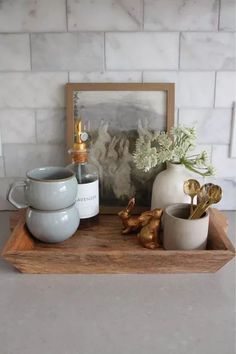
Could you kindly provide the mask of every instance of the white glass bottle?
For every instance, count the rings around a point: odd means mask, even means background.
[[[75,174],[78,182],[78,189],[77,200],[76,204],[78,208],[81,220],[85,219],[89,219],[96,217],[99,213],[99,180],[97,168],[93,164],[88,161],[88,152],[86,142],[88,139],[88,134],[82,131],[82,125],[81,120],[77,120],[75,124],[75,142],[72,149],[69,150],[69,152],[72,156],[72,164],[68,166]]]

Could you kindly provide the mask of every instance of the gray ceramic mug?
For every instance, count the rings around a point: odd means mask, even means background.
[[[11,204],[18,208],[24,208],[28,206],[41,210],[57,210],[66,208],[70,206],[75,202],[77,194],[77,181],[73,172],[63,167],[42,167],[40,168],[36,168],[26,173],[26,180],[17,182],[12,185],[8,194],[8,199]],[[26,201],[25,203],[20,203],[13,198],[13,193],[16,188],[23,188]]]
[[[41,241],[51,243],[55,243],[64,241],[73,235],[76,231],[79,225],[80,220],[78,210],[75,204],[74,204],[68,208],[60,210],[52,211],[45,211],[34,209],[30,207],[27,209],[26,216],[26,223],[29,230],[33,236]]]
[[[202,250],[206,249],[207,238],[208,234],[209,220],[209,215],[207,211],[204,216],[199,219],[194,219],[192,220],[188,219],[190,208],[190,204],[174,204],[165,208],[164,217],[163,245],[166,250]]]

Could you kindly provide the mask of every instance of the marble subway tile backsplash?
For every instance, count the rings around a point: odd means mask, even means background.
[[[66,31],[66,15],[65,0],[42,0],[38,1],[32,0],[1,0],[0,5],[0,32],[32,32],[55,31]]]
[[[180,72],[179,77],[179,87],[177,93],[177,101],[180,107],[192,107],[196,108],[201,107],[212,107],[214,103],[214,85],[215,81],[214,72]]]
[[[68,0],[67,4],[68,16],[68,27],[69,31],[133,31],[142,29],[143,7],[142,0],[116,0],[118,1],[110,0]]]
[[[30,55],[30,49],[29,34],[0,34],[0,71],[24,71],[31,70]]]
[[[0,198],[6,199],[8,194],[9,188],[9,186],[15,182],[20,180],[24,180],[24,178],[17,177],[11,178],[7,177],[4,177],[0,178]],[[9,205],[11,205],[10,203]]]
[[[179,123],[189,126],[195,125],[197,129],[198,143],[216,144],[229,144],[230,140],[230,132],[232,111],[229,109],[213,109],[208,108],[204,109],[179,109]]]
[[[0,150],[3,156],[0,155],[0,195],[5,197],[9,184],[17,178],[25,176],[25,171],[38,165],[64,164],[65,150],[65,83],[73,82],[174,82],[176,92],[175,121],[189,125],[196,123],[198,134],[198,144],[195,151],[206,150],[218,172],[216,176],[209,179],[223,186],[224,194],[220,207],[227,209],[236,209],[236,166],[236,159],[229,159],[230,131],[233,101],[236,101],[236,37],[236,4],[235,0],[60,0],[0,0]]]
[[[99,33],[49,33],[45,34],[32,34],[31,37],[32,59],[32,69],[35,71],[42,71],[65,70],[63,71],[75,70],[94,71],[103,69],[103,54],[104,50],[103,47],[104,41],[103,34]]]
[[[2,157],[0,157],[0,176],[1,178],[4,177],[5,176],[4,165],[4,161]],[[1,188],[1,180],[0,178],[0,190]]]
[[[216,168],[217,172],[216,176],[219,177],[226,177],[236,179],[236,159],[228,157],[229,149],[229,145],[215,145],[213,146],[212,157],[212,162],[213,164]]]
[[[176,107],[189,107],[193,108],[208,107],[212,107],[214,103],[214,98],[215,76],[214,72],[210,72],[172,71],[145,71],[143,74],[143,82],[174,82],[176,86],[175,85],[176,95]]]
[[[142,82],[142,72],[140,71],[102,71],[98,72],[70,72],[69,75],[69,82],[73,83],[74,82],[95,82],[99,83],[106,82],[121,82],[119,83],[130,82],[138,83]]]
[[[235,199],[236,191],[236,179],[234,178],[209,178],[210,182],[221,186],[223,193],[222,199],[216,207],[222,210],[236,210],[236,197]]]
[[[232,108],[233,101],[236,101],[236,73],[235,71],[233,72],[217,72],[216,75],[216,89],[215,106],[218,107],[227,107]]]
[[[181,42],[180,65],[181,69],[185,69],[216,70],[236,70],[236,61],[235,44],[236,38],[234,33],[217,33],[182,33],[181,38]]]
[[[204,31],[212,31],[217,30],[218,24],[218,12],[219,0],[173,0],[144,0],[145,4],[144,21],[144,29],[147,30],[167,31],[165,30],[176,31],[191,31],[195,30]]]
[[[42,108],[65,107],[65,96],[64,89],[65,85],[68,81],[68,74],[65,72],[49,72],[51,73],[33,72],[26,73],[0,73],[0,108]]]
[[[178,69],[178,63],[179,33],[147,33],[142,32],[138,33],[128,33],[123,32],[117,33],[113,32],[111,33],[106,33],[105,44],[106,65],[106,69],[111,70],[144,70],[167,69]]]
[[[24,177],[27,170],[35,168],[41,166],[63,166],[65,162],[64,163],[65,146],[60,144],[61,145],[53,144],[55,145],[43,144],[3,144],[3,150],[5,158],[5,163],[6,177],[15,177],[16,175],[19,177]]]
[[[220,30],[229,31],[236,31],[236,4],[235,0],[221,0],[220,17],[220,21],[219,26]]]
[[[24,109],[20,110],[12,109],[0,109],[0,128],[2,139],[2,143],[36,143],[35,128],[36,130],[35,123],[35,115],[33,110],[28,110]]]
[[[53,144],[57,143],[61,143],[61,144],[65,142],[66,128],[65,109],[40,109],[36,111],[36,135],[38,143],[51,143]]]

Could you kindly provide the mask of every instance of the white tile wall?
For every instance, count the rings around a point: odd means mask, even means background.
[[[143,82],[156,82],[171,83],[175,83],[176,87],[175,86],[176,92],[177,93],[178,92],[179,78],[179,74],[181,74],[177,71],[144,71],[143,74]]]
[[[229,145],[214,145],[213,147],[212,158],[212,162],[216,168],[217,170],[217,177],[223,177],[236,178],[236,159],[231,158],[227,157],[229,156]]]
[[[31,32],[54,31],[62,31],[66,30],[66,13],[65,0],[42,0],[38,1],[32,0],[1,0],[0,21],[0,32]]]
[[[210,182],[221,186],[223,193],[222,200],[217,204],[217,208],[224,210],[236,210],[236,196],[235,198],[236,192],[236,179],[224,178],[212,178],[211,177]]]
[[[141,32],[137,33],[127,33],[123,32],[117,33],[106,33],[105,43],[106,69],[111,70],[135,70],[176,69],[178,66],[179,33],[156,33],[152,32],[148,33]]]
[[[0,178],[0,198],[2,198],[6,199],[9,190],[9,186],[15,182],[21,180],[25,179],[24,178],[18,177],[11,178],[7,177],[2,177],[4,178]],[[18,198],[18,193],[17,196]]]
[[[230,109],[215,109],[208,108],[204,109],[179,109],[179,123],[189,126],[195,125],[197,129],[198,141],[199,143],[210,144],[229,144],[230,140],[231,114],[232,113]]]
[[[216,77],[216,89],[215,106],[218,107],[227,107],[232,108],[233,101],[236,101],[236,73],[235,71],[233,72],[217,72]]]
[[[30,51],[29,34],[0,34],[0,71],[18,71],[22,70],[23,71],[31,69],[30,58]]]
[[[3,155],[0,159],[0,195],[6,194],[8,184],[21,176],[25,176],[25,170],[39,165],[64,163],[65,122],[65,82],[176,82],[176,120],[182,123],[191,124],[196,121],[199,139],[196,151],[206,150],[219,171],[214,180],[223,186],[225,196],[220,206],[227,209],[236,208],[235,201],[232,196],[236,194],[236,174],[235,159],[230,159],[228,153],[232,103],[236,100],[235,42],[236,16],[235,0],[56,0],[1,0],[0,5],[0,120],[3,145]]]
[[[131,31],[140,30],[142,26],[143,8],[142,0],[121,0],[117,1],[111,0],[68,0],[68,27],[70,31],[114,31]]]
[[[72,82],[99,82],[97,83],[106,82],[133,82],[135,83],[142,82],[142,72],[140,71],[102,71],[100,72],[70,72],[69,75],[69,81]]]
[[[235,0],[221,0],[220,22],[220,28],[221,30],[230,31],[235,31],[236,29],[236,4]]]
[[[36,143],[35,130],[35,115],[33,110],[28,110],[24,109],[20,110],[12,109],[0,109],[0,127],[2,138],[2,143]]]
[[[170,82],[175,83],[176,87],[176,107],[192,107],[196,108],[205,107],[212,107],[214,103],[214,98],[215,76],[214,72],[210,72],[172,71],[145,71],[143,74],[143,82]]]
[[[5,160],[6,177],[15,177],[16,175],[20,177],[24,177],[27,170],[35,168],[41,166],[51,166],[49,165],[58,166],[62,166],[64,163],[64,152],[65,148],[63,145],[35,144],[4,144],[3,148]]]
[[[47,108],[52,107],[65,107],[64,86],[68,79],[68,75],[65,71],[60,73],[56,72],[44,73],[40,72],[34,73],[32,72],[28,73],[0,73],[0,108],[39,108],[43,107]]]
[[[189,69],[212,70],[235,70],[236,66],[235,48],[235,44],[236,38],[234,33],[219,33],[182,33],[181,37],[181,41],[180,64],[181,69]]]
[[[34,71],[73,70],[95,71],[103,69],[103,56],[104,48],[103,50],[104,39],[103,34],[99,33],[51,33],[49,34],[32,34],[31,37],[32,59],[32,67]]]
[[[36,111],[36,135],[38,143],[63,143],[65,140],[66,133],[65,110],[63,109],[40,109]]]
[[[212,31],[217,30],[218,24],[218,0],[173,0],[145,0],[144,25],[145,30],[152,30],[163,31],[167,30],[174,31],[188,31],[186,30]]]
[[[4,169],[4,161],[2,157],[0,157],[0,177],[4,177],[5,174]],[[1,178],[0,180],[1,182]]]
[[[180,107],[212,107],[214,103],[214,87],[215,81],[214,72],[179,72],[179,88],[177,92],[177,101]]]

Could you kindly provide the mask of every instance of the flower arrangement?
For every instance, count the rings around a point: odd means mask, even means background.
[[[184,126],[178,126],[172,128],[169,135],[164,132],[154,132],[146,131],[146,133],[138,138],[136,142],[136,147],[133,156],[134,162],[137,168],[147,172],[152,168],[163,163],[168,162],[175,164],[182,164],[191,171],[201,175],[202,176],[210,176],[214,174],[214,167],[209,164],[206,150],[198,154],[190,154],[194,149],[196,145],[196,131],[194,127],[189,128]]]

